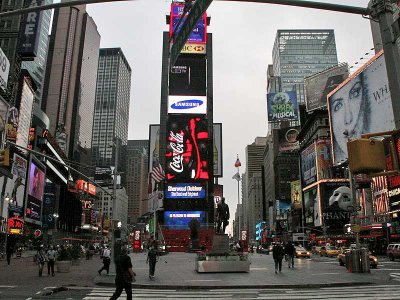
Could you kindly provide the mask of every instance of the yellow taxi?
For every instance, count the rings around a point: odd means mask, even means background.
[[[351,251],[351,249],[344,249],[338,254],[337,258],[340,266],[345,266],[345,255]],[[372,268],[377,268],[378,264],[378,259],[377,257],[373,255],[369,252],[369,256],[370,266]]]
[[[299,246],[295,246],[295,257],[298,258],[302,258],[302,257],[306,258],[310,258],[310,252],[305,249],[304,248]]]
[[[322,256],[331,257],[336,257],[340,252],[339,248],[332,246],[323,246],[322,248],[321,246],[320,253],[319,251],[321,258]]]

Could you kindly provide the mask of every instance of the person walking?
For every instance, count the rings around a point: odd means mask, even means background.
[[[295,248],[291,241],[288,241],[288,242],[285,247],[285,254],[287,255],[288,267],[290,268],[294,268],[294,262]]]
[[[101,275],[101,272],[104,270],[106,270],[107,274],[109,274],[109,270],[111,259],[111,252],[107,245],[103,251],[102,258],[103,256],[103,266],[99,271],[98,269],[98,274]]]
[[[155,272],[155,269],[156,263],[158,260],[157,242],[154,239],[149,246],[147,258],[146,263],[147,264],[148,262],[149,266],[149,279],[152,280],[156,277],[154,276]]]
[[[6,254],[7,264],[10,265],[11,259],[11,257],[14,251],[14,247],[12,243],[10,242],[8,242],[6,246]]]
[[[57,253],[53,246],[50,246],[49,250],[47,252],[47,262],[48,276],[55,276],[54,267],[56,257]]]
[[[127,253],[129,252],[125,246],[121,250],[121,254],[116,262],[116,277],[115,279],[116,289],[110,300],[114,300],[118,299],[121,294],[124,289],[127,295],[127,300],[132,300],[132,283],[136,274],[133,270],[131,260]]]
[[[282,260],[284,256],[284,249],[280,243],[278,243],[273,246],[273,257],[275,264],[275,274],[277,274],[279,269],[279,272],[281,272],[282,266]]]
[[[47,260],[46,253],[44,250],[44,246],[42,245],[41,244],[37,253],[37,260],[39,271],[39,277],[43,276],[42,275],[43,268],[46,261]]]

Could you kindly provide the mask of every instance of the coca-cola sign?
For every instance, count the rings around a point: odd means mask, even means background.
[[[207,151],[208,140],[207,121],[204,117],[196,116],[181,116],[170,115],[167,126],[167,138],[166,161],[166,179],[170,181],[177,180],[208,180],[209,176],[208,170],[209,166]]]

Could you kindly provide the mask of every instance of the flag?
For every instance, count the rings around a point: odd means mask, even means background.
[[[157,183],[161,182],[164,178],[165,180],[165,174],[163,169],[161,165],[159,164],[157,164],[157,165],[153,167],[151,174],[151,178]]]
[[[241,179],[239,172],[238,172],[231,178],[237,180],[239,182]]]
[[[234,165],[236,167],[240,167],[241,165],[241,163],[238,157],[237,158],[237,159]]]

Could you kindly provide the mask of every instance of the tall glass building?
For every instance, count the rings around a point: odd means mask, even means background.
[[[124,147],[126,149],[128,134],[129,113],[130,99],[131,75],[131,69],[121,49],[122,48],[100,48],[97,78],[95,106],[93,121],[92,148],[92,161],[95,166],[114,166],[115,151],[115,147],[110,147],[111,144],[118,140],[119,144],[119,155]],[[117,169],[120,170],[124,164],[121,154]]]
[[[304,103],[305,99],[304,92],[304,78],[338,64],[336,45],[335,41],[334,30],[303,30],[278,30],[275,41],[273,51],[273,74],[280,77],[281,87],[281,91],[296,91],[298,96],[298,103]]]

